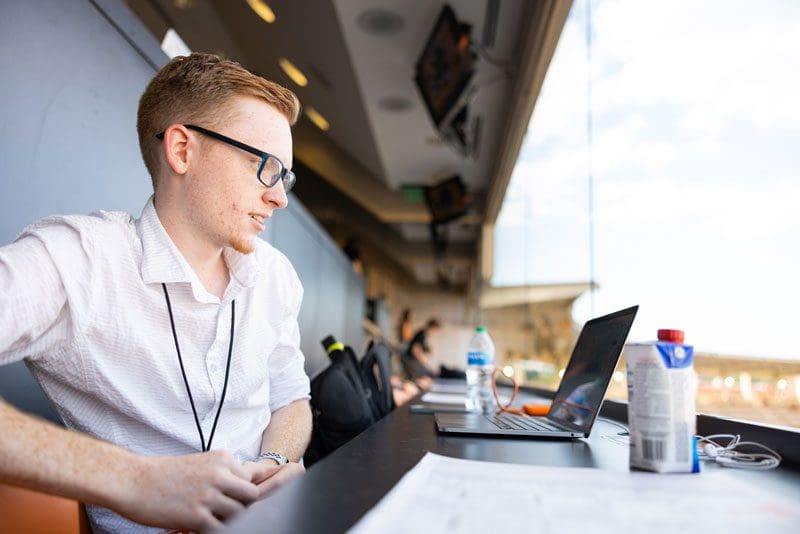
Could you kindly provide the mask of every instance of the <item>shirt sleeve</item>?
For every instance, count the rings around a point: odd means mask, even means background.
[[[270,395],[269,404],[270,411],[273,412],[297,400],[310,399],[310,384],[309,379],[304,369],[304,356],[299,348],[300,338],[298,319],[303,293],[303,289],[298,277],[288,261],[284,257],[286,272],[287,285],[286,303],[278,334],[278,343],[269,358]]]
[[[55,347],[65,343],[71,337],[71,323],[65,288],[59,271],[45,240],[40,235],[26,231],[18,240],[11,244],[0,248],[0,366],[27,358],[35,360],[45,355]],[[51,236],[60,239],[76,239],[67,230],[50,232]]]

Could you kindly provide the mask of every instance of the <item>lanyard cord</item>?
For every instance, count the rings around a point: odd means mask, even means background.
[[[235,299],[231,303],[231,334],[223,388],[219,406],[213,424],[207,445],[206,445],[203,432],[201,427],[184,367],[179,346],[170,300],[166,285],[162,283],[170,319],[173,336],[183,379],[185,384],[196,425],[201,441],[201,447],[202,453],[210,450],[211,445],[225,398],[228,383],[234,337],[235,313]]]

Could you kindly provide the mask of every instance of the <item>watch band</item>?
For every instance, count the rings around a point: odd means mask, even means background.
[[[270,451],[263,452],[253,459],[254,463],[262,460],[269,459],[275,461],[279,465],[283,465],[289,462],[287,457],[279,453]]]

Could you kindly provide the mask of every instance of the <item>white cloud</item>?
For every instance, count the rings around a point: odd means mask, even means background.
[[[594,3],[593,173],[595,178],[596,275],[602,289],[597,293],[598,313],[638,302],[643,306],[632,337],[647,340],[658,326],[680,325],[690,331],[698,348],[738,354],[800,356],[792,335],[798,315],[794,309],[800,297],[795,281],[800,249],[795,243],[800,232],[800,150],[800,41],[797,37],[800,2],[716,2],[609,0]],[[539,99],[497,226],[498,232],[515,231],[497,242],[497,263],[515,262],[513,272],[500,270],[497,276],[514,276],[514,282],[558,281],[558,277],[584,274],[588,260],[588,198],[586,128],[586,69],[582,2],[575,2]],[[764,313],[769,315],[770,332],[752,327],[765,322]],[[578,317],[588,319],[587,303],[577,306]],[[520,261],[521,249],[532,256]]]
[[[594,15],[594,53],[597,58],[595,104],[599,112],[615,107],[646,106],[668,103],[710,110],[719,118],[746,116],[759,126],[776,125],[796,126],[800,118],[800,108],[797,104],[798,84],[797,74],[800,70],[797,34],[800,6],[799,2],[781,2],[679,1],[663,2],[632,0],[612,0],[598,3]]]

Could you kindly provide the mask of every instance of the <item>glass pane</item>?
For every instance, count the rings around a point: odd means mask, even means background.
[[[800,262],[800,211],[795,205],[800,197],[800,103],[800,41],[795,34],[800,14],[799,3],[664,2],[624,0],[592,2],[592,161],[594,216],[590,218],[587,140],[587,70],[585,1],[574,2],[537,105],[495,230],[495,285],[590,281],[590,235],[594,235],[594,279],[599,285],[593,300],[586,294],[576,301],[573,311],[576,322],[634,304],[642,306],[629,338],[634,342],[654,339],[657,328],[680,328],[698,353],[695,367],[699,375],[698,411],[800,427],[800,352],[794,334],[800,290],[795,280]],[[613,382],[610,397],[625,397],[624,379]]]

